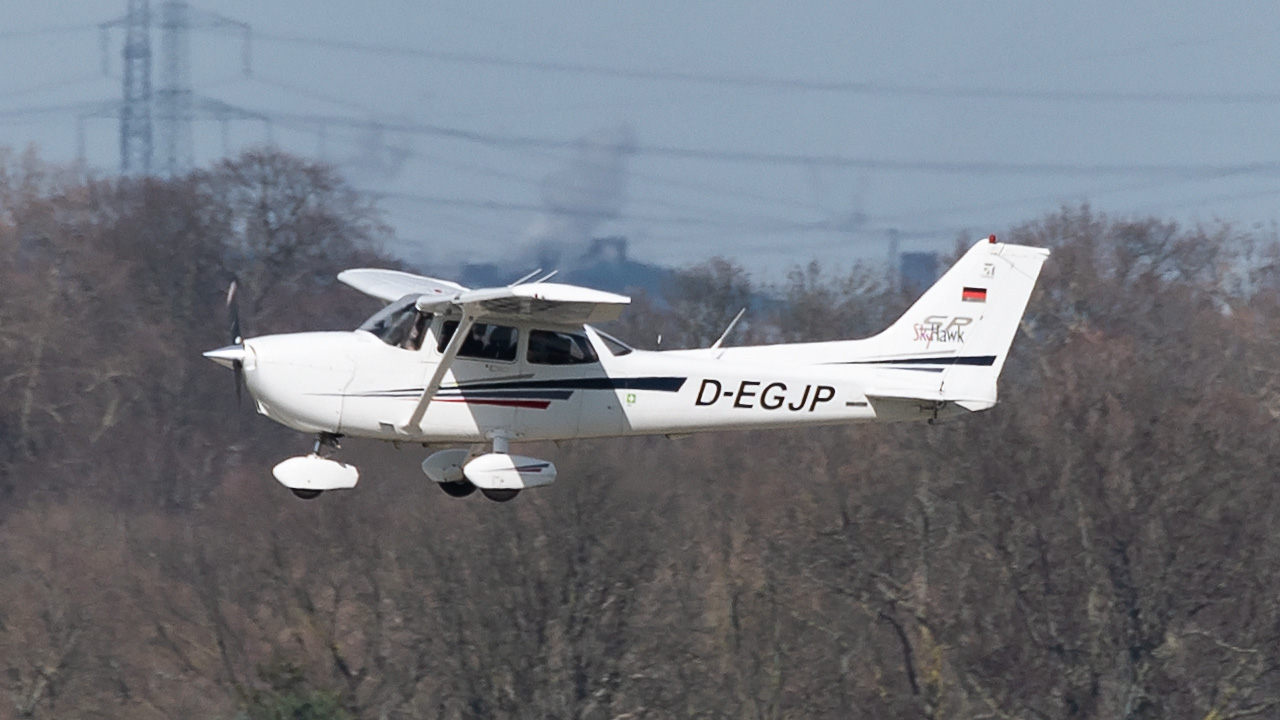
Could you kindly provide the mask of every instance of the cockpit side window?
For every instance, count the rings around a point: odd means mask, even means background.
[[[480,323],[473,324],[458,353],[459,357],[505,361],[515,361],[517,354],[519,332],[513,327]],[[442,353],[458,328],[459,321],[450,320],[443,323],[437,348]]]
[[[558,365],[586,364],[598,362],[598,357],[585,335],[567,332],[543,330],[531,330],[529,337],[529,345],[526,358],[530,364]]]
[[[406,297],[389,305],[362,324],[359,329],[370,333],[389,345],[415,351],[420,349],[431,323],[432,316],[418,311],[416,307],[416,295]]]

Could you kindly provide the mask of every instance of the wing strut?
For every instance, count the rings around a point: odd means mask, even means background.
[[[408,421],[402,428],[406,431],[416,434],[421,432],[420,424],[431,401],[443,382],[444,376],[454,362],[476,319],[475,315],[464,306],[463,315],[458,326],[448,344],[435,371],[420,397],[416,406]]]

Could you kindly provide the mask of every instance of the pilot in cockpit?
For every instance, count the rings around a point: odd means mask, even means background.
[[[414,306],[415,298],[408,296],[398,302],[388,305],[363,323],[359,329],[371,333],[390,346],[413,351],[419,351],[428,332],[433,316],[429,313],[422,313]]]
[[[433,315],[417,312],[416,317],[410,330],[406,335],[400,346],[405,349],[415,351],[421,348]]]

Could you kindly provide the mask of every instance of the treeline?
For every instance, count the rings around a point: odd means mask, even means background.
[[[1067,209],[1007,233],[1005,239],[1054,249],[1001,382],[1002,403],[992,411],[940,425],[878,426],[588,442],[531,449],[559,464],[562,480],[507,504],[446,498],[418,470],[423,451],[349,442],[343,455],[364,471],[359,489],[299,502],[270,479],[269,466],[310,443],[237,406],[230,375],[199,355],[228,341],[223,295],[237,277],[248,332],[351,327],[377,307],[333,280],[343,267],[392,264],[377,251],[387,231],[377,214],[328,169],[272,152],[253,152],[174,181],[93,179],[11,155],[0,162],[0,681],[0,717],[269,718],[1240,718],[1280,713],[1280,569],[1272,529],[1277,513],[1280,305],[1276,238],[1270,233],[1106,218],[1086,208]],[[732,343],[869,335],[910,304],[871,271],[832,276],[813,264],[766,288],[728,261],[687,269],[659,303],[643,297],[613,331],[643,347],[707,344],[751,297],[765,291],[779,301],[752,313]]]

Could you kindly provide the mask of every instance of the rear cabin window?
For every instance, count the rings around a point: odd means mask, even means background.
[[[458,353],[459,357],[505,361],[513,361],[517,358],[518,340],[518,330],[513,327],[480,323],[474,323],[471,328]],[[450,320],[443,323],[441,336],[437,346],[438,351],[443,352],[459,326],[459,321]]]
[[[530,364],[561,365],[585,364],[597,362],[598,358],[587,338],[582,334],[543,330],[531,330],[529,337],[529,345],[526,358]]]

